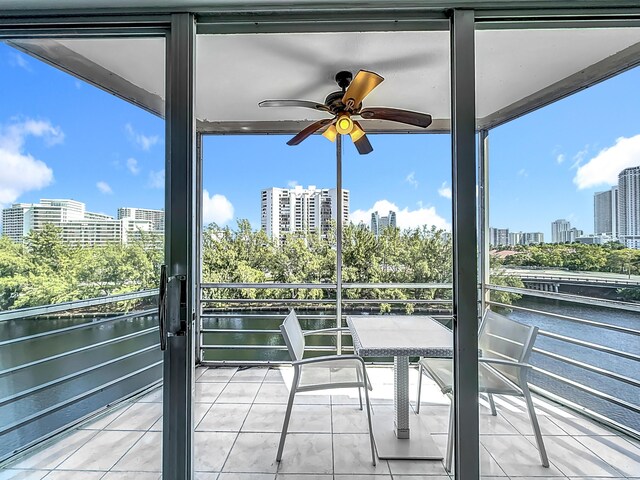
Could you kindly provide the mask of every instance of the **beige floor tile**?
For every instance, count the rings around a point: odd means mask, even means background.
[[[386,460],[377,459],[377,463],[374,467],[372,463],[370,444],[370,439],[368,434],[337,434],[333,436],[334,470],[334,474],[371,474],[373,473],[390,474],[389,466]]]
[[[382,474],[373,474],[369,475],[366,474],[362,475],[335,475],[333,480],[391,480],[391,476]],[[416,480],[417,477],[413,476],[412,475],[411,480]],[[398,476],[394,476],[393,479],[399,478],[403,478]]]
[[[197,382],[219,382],[226,383],[233,377],[237,370],[237,367],[210,367],[198,378]]]
[[[286,410],[286,405],[263,404],[253,404],[242,427],[242,432],[267,432],[276,433],[282,431],[283,423]]]
[[[251,368],[238,369],[230,380],[232,382],[255,383],[262,383],[267,373],[268,369],[260,367],[249,367]]]
[[[53,469],[61,463],[85,443],[99,432],[88,430],[78,430],[68,436],[62,438],[43,450],[33,453],[17,463],[12,464],[12,468],[29,469]]]
[[[282,367],[284,368],[270,368],[267,373],[264,379],[264,383],[284,383],[286,382],[285,378],[289,378],[293,375],[290,372],[291,368]]]
[[[447,474],[442,461],[428,461],[424,460],[422,461],[410,460],[389,460],[388,462],[390,470],[394,477],[399,474],[402,475],[423,475],[427,476],[436,475],[442,475],[446,476]]]
[[[450,476],[434,475],[436,476],[410,475],[394,475],[393,478],[395,480],[416,480],[420,479],[427,480],[450,480]],[[372,480],[376,480],[378,477],[372,477]],[[507,479],[504,476],[502,480]],[[485,476],[481,479],[485,480]]]
[[[259,383],[228,383],[220,394],[215,403],[229,403],[234,404],[243,403],[247,403],[251,404],[256,396],[261,384]],[[202,385],[221,385],[219,384],[209,383],[211,384],[199,384]]]
[[[511,410],[498,406],[498,414],[504,418],[522,435],[533,435],[534,433],[532,425],[526,410]],[[549,415],[541,409],[537,409],[536,412],[539,425],[543,436],[554,435],[566,435],[567,433],[554,422]]]
[[[160,478],[158,473],[152,472],[116,472],[112,471],[107,473],[101,480],[157,480]]]
[[[200,403],[211,403],[215,402],[226,385],[225,383],[196,383],[195,388],[195,402]]]
[[[204,416],[200,422],[196,423],[196,431],[233,431],[238,432],[243,424],[251,406],[250,404],[213,404]]]
[[[43,478],[46,480],[100,480],[105,475],[106,471],[76,471],[54,470],[45,477]]]
[[[574,438],[579,442],[585,446],[603,460],[628,477],[640,477],[640,448],[620,437],[605,436],[587,437],[579,436]]]
[[[217,480],[273,480],[276,478],[275,474],[263,474],[241,473],[220,473]]]
[[[537,449],[524,437],[513,435],[482,435],[481,442],[486,449],[502,470],[509,476],[522,476],[561,477],[565,475],[553,465],[553,459],[551,459],[552,463],[548,469],[541,465]],[[496,473],[482,469],[482,473],[488,475],[494,475]]]
[[[146,395],[137,400],[137,402],[148,403],[162,403],[163,399],[163,391],[162,386],[156,388],[152,391]]]
[[[204,472],[195,472],[194,476],[194,480],[218,480],[220,474],[216,473]]]
[[[306,475],[298,474],[282,474],[278,473],[275,480],[332,480],[335,478],[331,475],[310,475],[304,474]]]
[[[129,471],[152,472],[161,472],[162,468],[162,432],[147,432],[142,437],[111,469],[113,471]]]
[[[194,457],[195,471],[210,472],[219,472],[222,468],[237,437],[237,433],[225,432],[194,432]],[[242,470],[246,472],[252,470]]]
[[[40,480],[46,476],[51,471],[47,470],[26,470],[6,469],[2,469],[0,472],[0,480]]]
[[[88,423],[82,426],[81,429],[100,430],[104,429],[107,425],[116,419],[122,414],[129,408],[134,404],[130,403],[124,403],[124,404],[115,408],[110,410],[95,420]]]
[[[244,472],[267,473],[276,473],[277,467],[276,457],[279,438],[279,433],[248,433],[241,432],[238,436],[234,445],[223,468],[223,472]],[[285,447],[285,456],[286,454],[286,445]]]
[[[353,405],[332,405],[332,425],[334,433],[368,433],[368,423],[366,409],[360,410],[357,404]]]
[[[609,465],[597,455],[573,438],[569,436],[551,436],[544,439],[546,448],[551,461],[555,465],[567,476],[602,477],[618,477],[623,476],[620,471]],[[534,438],[528,436],[529,442],[535,442]]]
[[[162,415],[162,403],[136,403],[126,410],[126,415],[120,415],[105,427],[104,430],[132,430],[147,431]]]
[[[92,438],[62,463],[58,469],[75,470],[109,470],[142,436],[144,432],[132,431],[102,431]]]
[[[332,439],[330,434],[321,434],[293,433],[287,435],[283,452],[282,460],[278,469],[278,473],[303,474],[333,474],[332,455]]]

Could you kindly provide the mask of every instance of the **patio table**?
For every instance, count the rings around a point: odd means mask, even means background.
[[[377,414],[373,416],[373,433],[378,456],[382,459],[415,459],[438,460],[443,458],[423,422],[420,422],[416,415],[410,414],[409,393],[409,356],[451,358],[453,354],[453,339],[451,331],[429,316],[369,315],[358,316],[347,316],[347,324],[352,335],[355,353],[363,357],[394,357],[394,418]]]

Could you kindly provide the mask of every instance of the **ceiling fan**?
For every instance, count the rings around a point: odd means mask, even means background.
[[[360,123],[352,117],[358,116],[364,119],[373,119],[397,122],[424,128],[428,127],[432,121],[431,115],[423,113],[384,107],[376,107],[362,108],[362,101],[369,94],[385,79],[376,73],[361,69],[353,79],[351,72],[342,71],[337,74],[335,79],[341,90],[329,94],[323,103],[304,100],[265,100],[258,103],[259,107],[302,107],[322,111],[332,115],[332,117],[316,121],[301,131],[286,143],[290,146],[297,145],[317,131],[327,126],[322,135],[333,142],[337,136],[349,134],[357,149],[360,154],[369,154],[373,149]]]

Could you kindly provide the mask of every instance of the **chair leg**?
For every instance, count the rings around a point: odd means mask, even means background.
[[[423,365],[419,365],[419,375],[418,384],[417,397],[416,414],[419,414],[420,410],[421,387],[422,383],[423,369]]]
[[[452,469],[453,450],[454,440],[454,399],[451,395],[450,399],[451,401],[449,417],[448,430],[447,446],[445,460],[445,468],[447,472],[451,473]]]
[[[497,416],[497,413],[495,404],[493,396],[494,395],[490,393],[486,394],[488,395],[489,404],[490,404],[491,413],[493,416]]]
[[[549,467],[549,462],[536,414],[529,390],[527,385],[525,383],[524,388],[522,388],[526,403],[531,423],[533,427],[535,436],[539,451],[541,462],[544,467]]]
[[[364,388],[365,394],[365,398],[367,410],[367,415],[370,441],[372,460],[373,466],[376,466],[376,457],[372,427],[371,414],[371,409],[369,396],[368,392],[368,388]],[[366,375],[366,371],[364,371],[364,378],[368,378]]]
[[[360,410],[363,410],[362,393],[362,388],[358,386],[359,402],[360,406]],[[356,369],[357,379],[358,382],[363,382],[364,385],[363,379],[361,377],[359,369]]]
[[[290,392],[286,411],[283,425],[277,453],[276,461],[279,462],[281,461],[285,441],[287,433],[292,409],[297,388],[298,387],[299,375],[298,369],[296,368],[294,375],[293,383]]]

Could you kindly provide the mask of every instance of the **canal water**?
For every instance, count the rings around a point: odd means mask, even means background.
[[[38,318],[0,322],[0,459],[34,440],[160,379],[162,372],[161,365],[146,368],[163,359],[158,344],[157,319],[154,315],[111,322],[102,316],[93,318]],[[632,335],[522,311],[513,310],[504,313],[515,320],[538,326],[543,330],[576,338],[640,356],[640,337]],[[213,345],[256,345],[283,346],[281,334],[273,332],[244,334],[243,329],[278,330],[282,315],[265,318],[241,317],[207,318],[204,323],[205,328],[238,330],[237,332],[204,334],[205,343]],[[531,360],[534,365],[638,406],[640,388],[534,353]],[[541,336],[535,341],[537,347],[640,381],[639,362]],[[520,300],[517,305],[640,330],[640,313],[533,298]],[[625,408],[597,398],[541,374],[533,373],[530,382],[635,429],[640,431],[640,415]],[[205,351],[205,360],[287,360],[287,350],[236,348],[227,350],[218,349]],[[10,340],[81,324],[90,324],[83,328],[15,343],[6,343]],[[306,319],[302,316],[303,329],[334,328],[334,319]],[[330,345],[336,341],[334,336],[314,338],[312,345]],[[121,340],[86,350],[79,350],[86,346],[115,339]],[[350,345],[351,337],[343,336],[343,345]],[[49,356],[53,359],[38,363]]]

